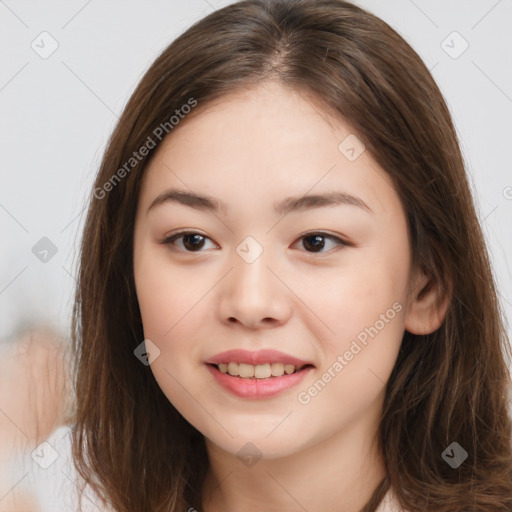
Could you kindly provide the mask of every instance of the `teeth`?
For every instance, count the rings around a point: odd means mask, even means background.
[[[282,363],[273,363],[269,366],[271,366],[271,372],[272,376],[282,376],[284,373],[284,364]]]
[[[239,375],[238,374],[238,363],[234,362],[229,362],[228,365],[227,371],[230,375],[235,376]]]
[[[294,372],[295,368],[295,366],[290,364],[286,364],[285,363],[284,368],[285,373],[290,374]]]
[[[241,377],[245,378],[249,378],[254,377],[255,371],[255,367],[252,365],[243,363],[239,363],[238,366],[238,375]]]
[[[267,364],[256,365],[254,368],[254,374],[255,378],[269,378],[271,375],[271,367],[269,363],[265,363]]]
[[[303,368],[291,364],[277,363],[269,363],[254,365],[244,363],[231,362],[227,363],[219,363],[218,368],[221,372],[226,373],[232,376],[238,376],[242,378],[249,378],[264,379],[272,377],[279,377],[285,374],[289,375]]]

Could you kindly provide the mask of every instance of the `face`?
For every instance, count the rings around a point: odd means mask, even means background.
[[[161,351],[150,366],[157,382],[174,407],[215,446],[234,454],[249,441],[270,459],[306,449],[356,425],[365,418],[378,416],[386,383],[393,368],[402,339],[410,291],[410,247],[405,213],[389,177],[360,145],[346,122],[330,119],[315,101],[272,82],[222,99],[187,120],[161,144],[146,169],[139,198],[134,237],[134,276],[145,336]],[[337,193],[337,202],[305,197]],[[190,198],[184,194],[207,196],[211,201]],[[243,351],[224,356],[223,351]]]

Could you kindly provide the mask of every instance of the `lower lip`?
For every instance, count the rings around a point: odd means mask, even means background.
[[[313,367],[308,367],[289,375],[284,375],[280,377],[272,377],[265,379],[256,379],[236,377],[222,372],[215,366],[210,364],[206,364],[207,368],[219,384],[225,389],[237,397],[253,399],[262,399],[272,397],[291,388],[301,382]]]

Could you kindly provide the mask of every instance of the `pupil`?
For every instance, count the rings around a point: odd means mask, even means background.
[[[204,244],[204,240],[202,236],[203,235],[195,234],[189,234],[184,236],[183,242],[186,248],[189,249],[196,249],[201,248]],[[192,243],[191,245],[187,244],[187,240],[188,241],[195,238],[195,242],[199,241],[197,240],[199,239],[203,239],[201,244],[199,245]]]
[[[305,237],[304,241],[305,241],[304,245],[307,250],[307,245],[311,245],[306,242],[307,240],[311,240],[312,238],[315,242],[312,245],[313,249],[322,249],[324,244],[322,241],[324,237],[320,235],[311,235],[307,237]]]

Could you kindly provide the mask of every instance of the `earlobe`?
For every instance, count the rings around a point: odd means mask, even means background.
[[[437,330],[441,325],[446,315],[451,298],[451,285],[449,289],[437,282],[433,278],[422,271],[420,273],[413,282],[408,302],[407,312],[405,318],[404,329],[412,334],[423,335],[429,334]]]

